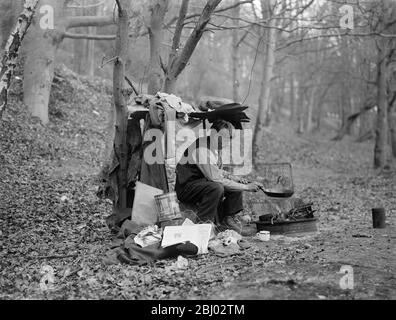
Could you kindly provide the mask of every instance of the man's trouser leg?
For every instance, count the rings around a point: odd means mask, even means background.
[[[221,217],[222,219],[227,216],[231,216],[235,215],[241,211],[243,210],[243,199],[242,192],[240,191],[225,191],[224,196],[225,198],[222,204],[222,211],[223,213]]]
[[[224,188],[221,184],[204,179],[200,179],[189,183],[177,192],[178,199],[182,202],[190,203],[198,205],[198,216],[201,221],[206,221],[219,222],[219,210],[221,210],[222,201],[224,196]]]

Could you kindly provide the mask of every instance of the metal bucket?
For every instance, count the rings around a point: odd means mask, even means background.
[[[167,193],[155,196],[155,200],[159,217],[159,222],[167,221],[175,219],[182,218],[178,200],[177,201],[177,196],[175,192],[169,192],[171,193]]]

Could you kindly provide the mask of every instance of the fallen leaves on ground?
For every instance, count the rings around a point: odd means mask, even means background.
[[[275,299],[286,298],[323,299],[396,298],[394,211],[396,200],[396,172],[377,172],[371,169],[373,142],[358,144],[349,139],[334,144],[326,135],[317,134],[296,136],[288,123],[277,123],[265,132],[260,157],[261,162],[279,162],[288,161],[292,163],[296,195],[306,201],[312,201],[317,210],[319,232],[305,237],[274,237],[268,242],[261,242],[253,238],[246,238],[252,245],[239,255],[223,258],[211,254],[190,258],[182,263],[182,268],[175,267],[175,260],[166,260],[144,266],[114,265],[108,266],[103,263],[103,258],[113,239],[103,220],[111,213],[111,204],[96,197],[96,175],[99,171],[104,144],[105,129],[111,104],[111,91],[105,82],[98,80],[91,82],[63,68],[58,73],[52,92],[50,111],[50,123],[46,128],[30,117],[21,102],[20,84],[15,83],[0,134],[0,299],[233,299]],[[388,229],[371,229],[371,207],[383,206],[387,212]],[[354,290],[342,290],[339,285],[341,265],[350,265],[354,268],[355,286]],[[263,193],[245,194],[246,205],[253,198],[263,197]]]

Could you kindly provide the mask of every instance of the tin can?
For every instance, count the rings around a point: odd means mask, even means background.
[[[385,209],[383,208],[373,208],[372,210],[372,214],[373,228],[385,228],[386,226],[385,221],[386,223]]]

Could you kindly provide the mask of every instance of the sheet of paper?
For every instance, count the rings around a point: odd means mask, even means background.
[[[193,225],[171,226],[166,226],[163,233],[163,237],[161,245],[163,247],[168,247],[168,246],[187,241],[189,241],[194,244],[198,247],[198,254],[203,254],[208,253],[208,244],[212,229],[212,224],[195,224]]]

